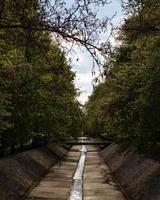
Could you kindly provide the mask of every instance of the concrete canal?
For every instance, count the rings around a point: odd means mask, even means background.
[[[53,166],[50,170],[48,174],[33,188],[28,193],[26,200],[83,200],[125,200],[124,196],[117,185],[114,181],[111,175],[110,171],[99,154],[99,149],[94,145],[74,145],[68,152],[62,161]]]

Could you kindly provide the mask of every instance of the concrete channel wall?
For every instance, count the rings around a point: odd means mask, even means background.
[[[63,148],[61,147],[57,147],[45,146],[35,149],[31,150],[11,156],[7,158],[4,158],[0,160],[0,200],[16,200],[21,199],[21,198],[32,185],[37,181],[48,171],[50,167],[66,154],[67,151]]]
[[[111,144],[111,145],[104,149],[101,153],[102,156],[106,162],[109,166],[115,178],[125,192],[129,198],[127,199],[142,200],[160,200],[160,163],[157,161],[150,159],[145,158],[141,156],[132,153],[128,153],[124,154],[120,153],[118,145],[114,144]]]

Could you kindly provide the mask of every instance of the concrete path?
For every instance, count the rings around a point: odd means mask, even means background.
[[[98,152],[95,146],[89,146],[88,144],[87,149],[88,149],[85,167],[84,178],[84,200],[125,200],[125,199],[122,193],[119,189],[115,182],[113,180],[109,169],[106,165],[103,160],[98,153]]]
[[[79,150],[81,149],[81,145],[74,145],[62,161],[57,164],[51,168],[50,172],[45,176],[35,188],[33,188],[26,199],[27,200],[68,200],[69,198],[73,183],[72,179],[74,175],[80,156]],[[85,166],[83,181],[83,200],[125,200],[121,192],[111,177],[110,171],[100,156],[99,157],[98,151],[95,146],[88,145],[87,148],[88,149],[86,161]]]
[[[75,146],[71,148],[71,149],[63,160],[52,167],[50,171],[40,182],[31,192],[26,199],[27,200],[64,200],[68,199],[70,193],[72,182],[72,178],[76,169],[78,161],[79,161],[80,154],[79,150],[81,149],[81,145],[79,146]]]

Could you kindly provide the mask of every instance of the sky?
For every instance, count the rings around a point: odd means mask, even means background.
[[[92,84],[91,85],[93,79],[91,71],[92,70],[93,60],[87,51],[85,50],[76,49],[75,51],[70,52],[70,55],[69,55],[72,59],[71,65],[74,72],[76,72],[75,85],[80,91],[81,92],[79,97],[76,98],[83,104],[88,100],[88,96],[90,96],[92,92],[93,89]],[[112,0],[112,3],[106,6],[100,10],[99,15],[101,17],[109,16],[110,17],[117,13],[112,22],[115,26],[121,25],[119,24],[122,23],[123,15],[121,4],[121,0]],[[114,46],[116,43],[117,42],[113,40]],[[102,37],[105,37],[104,33]],[[97,74],[95,75],[98,75],[98,71]],[[107,37],[107,32],[106,35]],[[77,60],[78,57],[78,62]]]

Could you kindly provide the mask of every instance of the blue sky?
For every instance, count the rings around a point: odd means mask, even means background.
[[[72,58],[72,70],[76,72],[75,84],[77,88],[81,91],[81,95],[78,98],[78,99],[83,105],[87,100],[89,95],[91,95],[92,91],[92,85],[91,83],[93,78],[91,73],[93,60],[92,59],[87,51],[78,49],[76,49],[76,52],[74,51],[71,52],[69,56]],[[110,17],[117,13],[112,22],[113,22],[114,25],[117,26],[121,23],[122,23],[123,15],[121,4],[121,0],[112,0],[112,3],[100,9],[99,14],[100,18],[101,17],[109,16]],[[117,42],[113,40],[113,44]],[[105,35],[101,36],[104,37],[105,37]],[[107,38],[107,34],[106,32],[106,36]],[[78,62],[77,60],[78,57]]]

